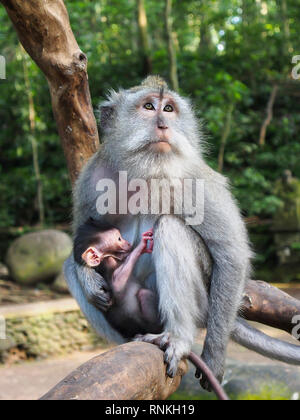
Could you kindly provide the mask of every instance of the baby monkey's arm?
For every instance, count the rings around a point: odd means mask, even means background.
[[[123,290],[126,284],[132,273],[136,263],[141,255],[146,254],[151,254],[153,250],[153,229],[152,229],[142,234],[142,238],[140,243],[129,255],[126,259],[113,273],[112,278],[113,288],[115,292],[119,292]],[[148,245],[148,240],[149,242],[149,248]]]

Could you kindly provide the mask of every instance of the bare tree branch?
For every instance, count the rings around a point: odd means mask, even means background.
[[[260,133],[259,144],[260,146],[264,146],[266,137],[267,129],[271,122],[273,117],[273,109],[277,94],[279,89],[278,85],[274,85],[267,105],[267,114],[265,119],[262,125]]]
[[[68,14],[63,1],[59,0],[46,1],[40,0],[1,0],[18,34],[20,41],[25,49],[41,69],[47,78],[51,94],[53,110],[72,182],[76,180],[82,167],[87,160],[99,148],[99,141],[96,123],[91,104],[87,73],[87,60],[85,55],[79,48],[71,29]]]
[[[292,321],[295,316],[300,314],[300,301],[292,297],[279,289],[261,281],[257,281],[249,280],[246,285],[242,308],[242,313],[247,320],[254,321],[279,329],[283,330],[291,334],[295,325]]]

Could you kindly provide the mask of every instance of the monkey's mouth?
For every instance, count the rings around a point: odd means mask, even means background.
[[[148,144],[151,149],[157,152],[165,152],[163,153],[169,152],[172,150],[172,146],[171,146],[170,142],[164,139],[160,139],[162,140],[154,141],[153,141],[149,143]]]
[[[148,154],[149,150],[151,150],[156,153],[161,152],[169,152],[172,150],[172,146],[170,142],[168,140],[164,139],[160,139],[152,140],[154,139],[149,139],[149,140],[139,147],[135,149],[134,153],[140,153],[147,152]]]

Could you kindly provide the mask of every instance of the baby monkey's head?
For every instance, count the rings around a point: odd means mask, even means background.
[[[100,268],[100,265],[104,265],[106,269],[115,269],[119,264],[119,262],[124,260],[128,255],[131,249],[131,244],[122,237],[119,230],[110,224],[89,219],[86,223],[79,227],[74,243],[74,255],[75,261],[82,265],[85,264],[92,268]]]

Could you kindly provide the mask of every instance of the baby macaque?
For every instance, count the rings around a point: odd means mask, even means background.
[[[127,338],[132,338],[137,334],[144,334],[150,332],[157,333],[161,332],[162,328],[158,315],[158,299],[156,293],[149,289],[141,287],[141,283],[136,280],[132,274],[136,263],[142,254],[151,254],[153,250],[153,231],[152,229],[142,234],[141,242],[133,251],[131,244],[122,237],[119,230],[113,226],[102,222],[100,223],[90,219],[78,229],[74,244],[74,258],[80,264],[85,264],[95,270],[94,276],[101,275],[107,282],[110,288],[111,299],[107,310],[104,314],[107,319],[115,329]]]

